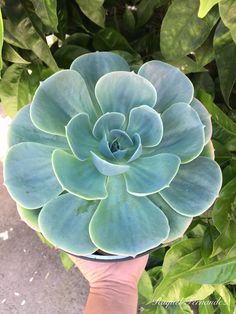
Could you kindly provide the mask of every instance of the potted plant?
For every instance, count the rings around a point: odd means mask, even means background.
[[[9,150],[4,163],[4,179],[9,193],[16,202],[21,217],[34,229],[42,233],[45,238],[57,247],[71,254],[106,260],[134,257],[158,246],[182,236],[194,217],[204,212],[211,206],[218,195],[221,185],[221,170],[214,160],[214,153],[211,141],[211,124],[210,115],[201,103],[195,98],[192,83],[180,70],[168,64],[158,61],[150,61],[141,66],[137,74],[131,71],[126,61],[116,54],[109,52],[96,52],[86,54],[74,60],[69,70],[61,70],[42,82],[36,92],[31,105],[23,107],[16,116],[9,131]],[[100,251],[108,255],[93,254]]]

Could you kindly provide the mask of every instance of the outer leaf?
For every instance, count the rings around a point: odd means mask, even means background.
[[[167,217],[170,228],[169,236],[168,237],[165,241],[165,242],[169,242],[174,240],[177,238],[181,237],[189,226],[193,218],[184,216],[178,213],[170,207],[158,193],[149,196],[149,199],[159,208],[163,211],[166,216]]]
[[[105,17],[105,11],[103,7],[104,0],[76,0],[76,1],[80,8],[83,13],[91,20],[96,24],[102,27],[104,27]]]
[[[231,34],[228,28],[227,29],[221,21],[217,27],[215,32],[213,45],[214,45],[215,58],[216,60],[219,75],[220,83],[221,90],[224,98],[227,104],[229,104],[229,98],[236,79],[236,48],[235,44],[232,39]]]
[[[28,74],[25,65],[14,64],[10,66],[5,72],[0,83],[0,88],[1,100],[3,104],[5,112],[10,116],[14,116],[19,109],[29,102],[29,95],[28,78]]]
[[[8,146],[10,147],[16,144],[23,142],[35,142],[54,147],[59,147],[69,149],[69,147],[66,138],[62,136],[53,135],[42,131],[35,127],[30,118],[30,104],[22,108],[17,114],[10,126],[8,133]]]
[[[219,197],[216,202],[213,209],[212,215],[214,223],[220,233],[219,237],[214,241],[213,251],[212,256],[213,256],[221,252],[231,248],[235,244],[236,240],[235,215],[236,211],[235,209],[236,197],[235,193],[236,189],[236,178],[232,179],[227,185],[225,185],[221,192]]]
[[[38,223],[38,217],[41,210],[40,208],[34,209],[27,209],[23,207],[18,204],[17,205],[17,210],[21,218],[27,225],[33,229],[38,232],[40,232],[39,226]]]
[[[184,103],[178,103],[173,105],[164,112],[161,117],[162,119],[164,131],[161,143],[156,147],[156,153],[168,153],[177,155],[181,160],[182,164],[190,161],[197,157],[201,152],[204,146],[205,142],[204,131],[204,127],[197,113],[191,106]]]
[[[68,193],[60,196],[52,200],[45,205],[41,211],[39,217],[39,226],[42,233],[53,245],[62,249],[72,254],[87,255],[96,251],[96,248],[89,238],[88,227],[90,220],[96,209],[98,202],[89,202]]]
[[[110,72],[117,71],[129,71],[129,67],[127,63],[124,59],[117,55],[111,52],[98,52],[86,54],[77,58],[71,65],[71,69],[79,72],[85,81],[91,97],[93,104],[98,106],[96,98],[94,92],[96,84],[100,77]]]
[[[213,101],[212,96],[204,91],[200,91],[199,94],[199,98],[204,105],[208,111],[212,116],[212,119],[221,127],[226,131],[231,134],[236,135],[236,123],[231,120]]]
[[[177,68],[166,63],[159,61],[154,60],[146,63],[139,69],[138,74],[144,77],[150,81],[156,89],[157,95],[157,102],[155,107],[158,112],[162,112],[172,105],[179,102],[190,103],[193,97],[193,86],[190,80]]]
[[[200,6],[198,12],[198,17],[203,18],[204,18],[214,5],[220,2],[222,0],[200,0]]]
[[[192,102],[190,104],[193,109],[197,112],[201,121],[204,126],[205,139],[205,143],[206,145],[209,141],[212,135],[212,130],[211,117],[209,113],[206,109],[201,103],[201,102],[194,98]]]
[[[90,155],[90,151],[92,151],[97,150],[98,146],[98,142],[94,137],[92,133],[90,121],[88,115],[84,113],[79,113],[79,114],[73,117],[70,121],[66,127],[66,133],[69,145],[70,145],[72,151],[80,160],[84,160],[88,158]]]
[[[176,155],[168,154],[160,154],[155,156],[140,158],[130,164],[130,168],[125,175],[125,179],[128,193],[138,196],[142,196],[152,194],[157,192],[167,187],[174,178],[179,168],[180,163],[180,159]]]
[[[13,63],[24,64],[29,64],[30,62],[23,59],[13,47],[6,42],[5,41],[3,48],[3,52],[2,52],[4,60],[9,61]]]
[[[25,49],[29,49],[33,51],[37,57],[38,57],[50,67],[53,71],[57,71],[58,69],[57,65],[54,59],[46,42],[42,38],[34,26],[30,19],[26,13],[26,11],[22,5],[20,0],[8,0],[4,6],[4,10],[5,14],[10,18],[5,24],[5,32],[4,36],[6,41],[9,43]]]
[[[60,253],[60,259],[63,265],[63,266],[66,271],[70,270],[72,268],[74,264],[72,260],[71,259],[68,254],[62,251]]]
[[[33,4],[35,9],[35,13],[38,15],[41,20],[48,28],[54,30],[52,31],[57,32],[58,19],[57,16],[57,1],[55,0],[43,0],[39,1],[35,0],[31,0]]]
[[[159,144],[162,138],[163,132],[163,128],[162,121],[159,114],[153,109],[145,105],[139,107],[133,108],[130,112],[129,116],[129,120],[127,128],[127,131],[131,136],[136,133],[140,134],[142,145],[150,147],[155,146]]]
[[[0,72],[2,68],[2,54],[3,38],[3,24],[1,10],[0,8]]]
[[[217,21],[218,17],[217,12],[212,12],[203,19],[199,19],[197,16],[198,7],[199,5],[198,1],[186,0],[178,1],[180,0],[174,0],[170,6],[163,20],[161,28],[161,34],[160,41],[161,51],[164,57],[168,60],[173,60],[185,56],[199,47],[206,39],[210,33],[211,30]],[[173,21],[175,21],[175,26],[173,29]]]
[[[105,184],[106,177],[100,174],[94,166],[90,160],[82,161],[60,149],[58,149],[53,152],[52,159],[53,169],[58,180],[64,189],[75,195],[88,200],[102,199],[107,197],[106,191]]]
[[[236,4],[234,0],[221,0],[219,4],[220,15],[223,22],[226,27],[229,28],[232,37],[235,43],[236,43]]]
[[[99,172],[100,173],[105,176],[112,176],[120,174],[125,172],[129,170],[129,166],[127,165],[122,165],[111,163],[101,158],[97,155],[91,151],[93,163],[96,168]]]
[[[156,104],[156,92],[154,87],[149,81],[142,77],[132,72],[119,71],[115,72],[109,73],[100,78],[96,85],[95,90],[95,94],[99,104],[103,113],[110,112],[119,112],[124,114],[128,114],[131,109],[142,105],[146,105],[152,107]]]
[[[177,174],[171,183],[169,188],[167,188],[160,192],[161,195],[168,204],[175,210],[181,214],[188,216],[196,216],[202,213],[212,205],[219,193],[222,182],[222,177],[220,168],[216,162],[206,157],[200,157],[187,164],[181,165]]]
[[[108,189],[108,195],[107,199],[101,201],[90,223],[89,232],[92,240],[97,247],[109,253],[114,254],[133,256],[157,246],[168,236],[169,228],[167,220],[164,214],[150,201],[146,197],[138,198],[128,194],[125,188],[124,180],[122,176],[114,176],[108,178],[107,191]]]
[[[78,72],[70,70],[62,70],[43,81],[37,90],[31,106],[31,118],[34,124],[41,130],[54,134],[61,135],[65,135],[65,127],[73,116],[82,112],[88,113],[92,122],[96,120],[96,114],[87,89],[85,82]]]
[[[41,207],[52,198],[56,196],[62,192],[62,189],[53,172],[51,161],[51,155],[55,147],[46,146],[38,143],[19,143],[10,148],[6,157],[4,171],[4,180],[10,194],[14,200],[22,206],[26,208],[32,209]]]

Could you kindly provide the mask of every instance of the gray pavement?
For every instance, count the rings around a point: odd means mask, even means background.
[[[59,259],[58,252],[49,248],[41,242],[36,233],[27,226],[19,217],[15,207],[15,203],[11,200],[5,188],[2,184],[2,163],[0,163],[0,176],[1,180],[0,193],[0,314],[82,314],[88,291],[88,285],[78,269],[74,268],[68,272],[65,271]]]

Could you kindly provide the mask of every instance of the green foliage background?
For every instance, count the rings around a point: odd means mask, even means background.
[[[162,60],[178,67],[189,76],[194,85],[197,98],[201,100],[211,114],[214,128],[213,137],[216,159],[223,171],[223,188],[214,206],[203,215],[194,219],[184,237],[164,246],[151,254],[147,268],[139,284],[140,300],[144,314],[173,313],[193,313],[190,302],[196,300],[206,300],[204,304],[196,305],[200,314],[217,313],[230,314],[235,313],[236,255],[236,129],[236,89],[235,85],[236,73],[236,1],[232,0],[122,0],[7,0],[1,1],[0,30],[0,66],[1,70],[0,97],[6,113],[13,117],[22,106],[31,102],[34,93],[40,82],[60,69],[67,68],[75,58],[87,52],[99,50],[116,52],[126,59],[135,72],[142,63],[154,59]],[[63,252],[60,257],[67,270],[72,263]],[[178,304],[162,304],[156,301],[182,301]],[[209,304],[207,302],[220,299],[221,303]]]

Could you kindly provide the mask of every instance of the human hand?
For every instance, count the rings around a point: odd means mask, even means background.
[[[90,285],[90,291],[84,314],[137,314],[138,293],[137,290],[137,285],[148,259],[148,255],[144,256],[125,261],[107,262],[99,262],[86,260],[72,256],[70,256],[72,260],[80,270],[84,276],[88,281]]]

